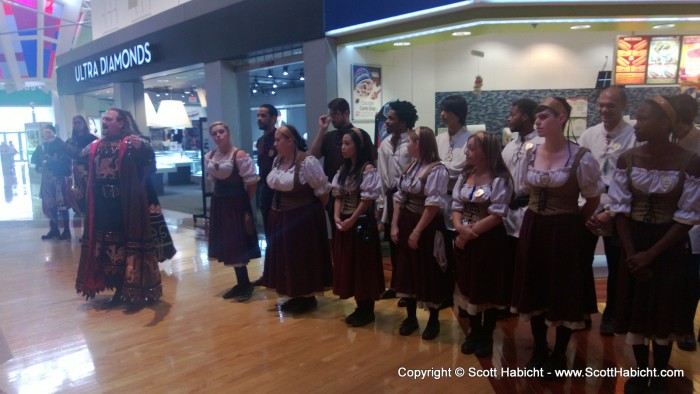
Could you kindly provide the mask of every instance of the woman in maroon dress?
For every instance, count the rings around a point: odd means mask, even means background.
[[[334,208],[334,223],[337,229],[333,243],[334,279],[333,283],[334,293],[345,299],[354,296],[357,304],[356,310],[345,318],[345,322],[356,328],[374,322],[374,303],[384,290],[383,268],[378,230],[374,218],[374,200],[379,197],[381,190],[381,180],[372,162],[370,146],[371,141],[365,140],[359,129],[353,129],[342,136],[341,151],[344,161],[340,169],[333,179],[332,186],[335,199]]]
[[[391,229],[392,242],[397,244],[396,290],[398,295],[406,299],[407,318],[402,322],[399,331],[400,335],[407,336],[419,328],[416,313],[418,302],[422,308],[429,308],[429,319],[421,338],[428,340],[436,338],[440,331],[439,307],[452,296],[453,280],[450,261],[452,254],[452,246],[446,243],[446,229],[442,212],[449,176],[447,169],[441,163],[438,153],[434,132],[426,127],[420,127],[418,131],[409,131],[407,148],[409,155],[417,160],[405,169],[400,179],[397,193],[394,196],[395,209],[393,215]]]
[[[208,253],[210,258],[216,259],[227,265],[233,265],[238,283],[222,295],[227,300],[232,298],[239,302],[247,301],[251,298],[253,287],[248,276],[247,265],[251,259],[259,258],[261,254],[250,201],[254,195],[258,178],[253,161],[246,152],[233,146],[229,126],[223,122],[215,122],[209,127],[210,134],[217,147],[205,155],[205,163],[208,180],[214,183],[210,212]]]

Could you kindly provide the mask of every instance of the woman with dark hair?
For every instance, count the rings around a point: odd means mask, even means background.
[[[66,150],[69,157],[73,160],[72,164],[73,184],[72,191],[75,203],[74,210],[79,213],[85,214],[86,204],[88,168],[87,156],[81,155],[82,150],[88,145],[98,138],[90,133],[88,125],[84,117],[80,115],[75,115],[72,120],[73,129],[72,130],[71,138],[66,141]]]
[[[316,295],[331,287],[332,281],[331,258],[326,225],[325,207],[331,187],[321,165],[317,159],[306,152],[307,148],[306,143],[294,126],[287,124],[275,130],[275,146],[277,153],[272,169],[267,178],[268,185],[274,192],[268,223],[270,234],[267,244],[263,281],[264,286],[276,290],[279,295],[291,297],[280,306],[282,311],[294,313],[305,313],[317,306]]]
[[[563,97],[545,98],[535,111],[535,125],[537,134],[544,138],[544,142],[527,151],[523,166],[521,186],[530,196],[520,233],[515,265],[512,300],[512,311],[520,313],[523,320],[529,320],[535,344],[534,352],[526,368],[544,368],[545,378],[555,378],[554,370],[567,368],[566,351],[573,329],[584,329],[586,317],[597,311],[592,269],[590,263],[585,260],[583,238],[586,230],[585,223],[598,205],[600,195],[604,189],[598,164],[588,150],[568,141],[564,134],[564,127],[569,119],[571,108]],[[546,338],[548,325],[556,328],[556,340],[554,350],[550,357]],[[578,200],[580,194],[587,202],[579,209]]]
[[[612,200],[611,212],[615,213],[615,224],[623,247],[619,270],[618,307],[615,322],[615,333],[626,334],[626,342],[631,345],[638,368],[649,368],[649,342],[653,342],[653,367],[658,371],[667,369],[672,349],[672,341],[692,333],[694,327],[684,314],[685,295],[684,286],[688,253],[685,247],[688,232],[692,225],[700,224],[700,157],[670,141],[670,136],[676,123],[677,114],[668,97],[656,96],[643,102],[636,112],[635,134],[638,141],[646,143],[626,152],[620,157],[610,185],[609,193]],[[666,377],[633,377],[625,383],[625,392],[644,392],[650,386],[651,392],[666,392]]]
[[[332,182],[333,194],[335,198],[334,209],[334,222],[337,229],[333,244],[333,284],[334,292],[343,300],[354,296],[357,304],[356,310],[345,318],[346,323],[356,328],[374,322],[374,303],[384,290],[383,268],[378,230],[374,218],[374,203],[381,191],[381,181],[376,169],[372,164],[371,141],[366,140],[360,130],[353,128],[342,137],[341,153],[344,161]]]
[[[439,307],[452,296],[453,281],[450,264],[452,249],[450,244],[446,242],[446,227],[442,216],[443,196],[446,192],[449,175],[447,169],[441,164],[434,133],[430,128],[421,127],[416,131],[409,131],[407,147],[409,155],[416,160],[404,169],[398,184],[398,190],[394,196],[395,207],[391,225],[391,240],[396,244],[397,265],[395,270],[397,295],[406,299],[407,318],[402,322],[399,331],[400,335],[405,336],[409,335],[419,328],[416,313],[418,305],[429,310],[429,319],[421,338],[428,340],[436,338],[440,331]]]
[[[510,303],[513,265],[512,255],[507,247],[507,236],[503,220],[507,213],[513,194],[513,183],[509,172],[501,156],[500,141],[492,134],[480,131],[469,137],[465,148],[466,166],[463,172],[458,178],[453,191],[452,219],[457,235],[455,242],[455,270],[456,276],[455,301],[460,308],[469,314],[470,331],[461,349],[464,354],[475,353],[477,357],[486,357],[493,353],[493,333],[496,323],[497,309],[503,309]]]
[[[223,294],[223,298],[243,302],[249,300],[253,292],[253,287],[248,276],[247,265],[251,259],[259,258],[261,254],[250,201],[255,194],[258,178],[255,165],[248,154],[232,144],[229,126],[223,122],[213,122],[209,128],[209,133],[217,147],[204,156],[207,179],[214,184],[211,201],[208,250],[209,257],[234,267],[237,284]]]

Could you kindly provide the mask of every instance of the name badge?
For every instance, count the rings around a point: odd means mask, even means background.
[[[661,185],[664,189],[668,189],[673,186],[674,180],[673,182],[673,178],[674,177],[666,175],[668,176],[663,176],[660,181]]]
[[[475,191],[474,196],[479,197],[481,197],[485,193],[483,189],[479,189]]]
[[[271,157],[273,157],[275,155],[275,151],[272,149],[271,148],[268,152],[268,156]]]
[[[622,148],[622,145],[619,143],[614,143],[612,146],[613,151],[617,152],[618,151]]]
[[[534,144],[533,146],[533,143],[529,142],[525,144],[525,149],[528,150],[532,148],[533,148]]]

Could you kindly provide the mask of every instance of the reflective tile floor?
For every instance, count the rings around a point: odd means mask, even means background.
[[[40,236],[46,232],[46,220],[33,214],[31,192],[19,181],[1,207],[0,236],[2,251],[0,259],[0,393],[192,392],[228,393],[285,391],[290,393],[327,392],[592,393],[622,392],[625,379],[610,377],[568,378],[552,382],[523,377],[476,377],[495,367],[523,367],[533,349],[528,324],[515,317],[499,321],[494,337],[494,356],[482,360],[459,352],[467,322],[450,310],[441,311],[441,333],[435,341],[422,341],[419,333],[406,337],[398,336],[398,328],[405,315],[394,299],[377,301],[375,323],[359,328],[348,327],[342,319],[355,308],[352,300],[340,300],[327,291],[313,312],[297,316],[283,313],[275,306],[279,301],[275,293],[258,287],[250,301],[241,304],[220,298],[236,282],[232,268],[207,260],[207,236],[201,221],[194,227],[191,216],[169,211],[165,214],[179,254],[161,266],[165,294],[159,303],[142,309],[103,308],[110,295],[104,293],[89,301],[80,298],[73,289],[80,250],[78,239],[82,226],[80,218],[72,219],[73,237],[71,241],[40,241]],[[577,370],[631,367],[632,355],[623,338],[602,338],[597,332],[599,318],[595,316],[592,329],[575,333],[567,353],[569,367]],[[671,392],[689,393],[699,389],[700,352],[687,353],[674,348],[671,365],[687,377],[671,379]],[[259,277],[262,260],[254,260],[249,267],[251,279]],[[597,278],[599,299],[604,300],[604,278]],[[428,314],[419,310],[419,325],[424,329]],[[462,370],[466,376],[456,376]]]

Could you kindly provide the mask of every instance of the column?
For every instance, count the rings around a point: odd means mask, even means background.
[[[252,150],[252,132],[250,128],[250,97],[248,77],[248,72],[235,72],[234,68],[226,61],[216,61],[205,65],[205,81],[207,108],[207,119],[209,124],[216,121],[222,121],[228,124],[230,128],[234,146],[244,149],[249,154]],[[204,138],[208,138],[207,129],[205,132]]]
[[[146,135],[149,135],[149,130],[147,126],[144,98],[144,87],[142,81],[137,81],[133,82],[119,82],[114,84],[114,107],[129,111],[131,112],[141,132]]]
[[[303,57],[304,61],[306,113],[308,138],[309,142],[313,141],[318,131],[318,117],[328,111],[327,106],[328,102],[337,97],[337,70],[336,41],[332,38],[324,38],[303,43]]]

